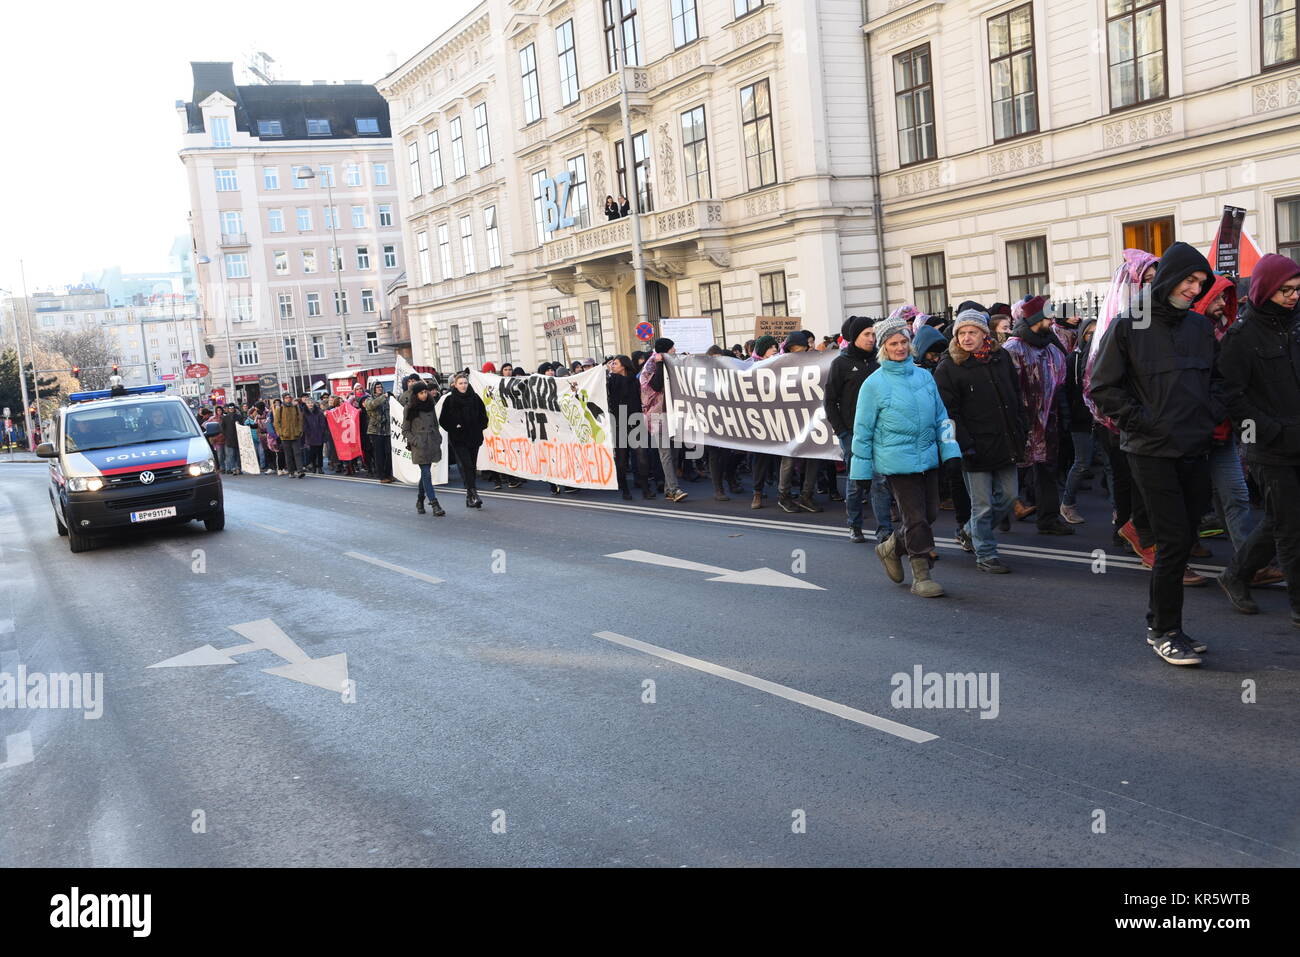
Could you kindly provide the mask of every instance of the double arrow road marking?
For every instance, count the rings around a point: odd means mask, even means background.
[[[707,573],[712,576],[709,581],[816,590],[824,590],[820,586],[799,578],[765,567],[744,571],[737,571],[639,550],[630,550],[609,554],[604,557]]]
[[[180,667],[239,664],[233,656],[256,651],[269,651],[285,661],[284,665],[261,669],[265,673],[342,694],[348,680],[347,655],[343,653],[319,658],[312,658],[304,651],[269,618],[256,621],[230,626],[231,630],[248,639],[248,643],[219,650],[208,644],[149,666],[150,668]]]

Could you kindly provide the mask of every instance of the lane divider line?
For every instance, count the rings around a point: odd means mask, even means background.
[[[418,571],[413,570],[376,558],[352,551],[344,552],[344,556],[366,562],[379,567],[424,581],[431,584],[437,584],[444,583],[444,580]]]
[[[924,743],[939,739],[937,735],[915,728],[783,685],[701,659],[689,656],[612,632],[596,632],[594,637],[747,686],[834,716],[917,743]]]

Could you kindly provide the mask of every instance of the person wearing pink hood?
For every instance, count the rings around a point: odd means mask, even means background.
[[[1266,565],[1274,545],[1287,582],[1292,624],[1300,628],[1300,338],[1296,312],[1300,302],[1300,264],[1284,256],[1273,254],[1262,257],[1252,271],[1250,293],[1241,318],[1223,334],[1217,363],[1228,413],[1246,451],[1246,461],[1263,494],[1265,516],[1233,558],[1218,582],[1236,609],[1245,614],[1259,613],[1258,605],[1250,598],[1249,585],[1256,573]]]

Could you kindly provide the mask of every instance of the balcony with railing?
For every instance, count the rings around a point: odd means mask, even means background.
[[[635,111],[647,110],[650,105],[650,85],[649,70],[641,67],[624,67],[604,79],[585,88],[581,94],[581,101],[575,116],[579,122],[602,124],[616,122],[620,116],[620,97],[625,84],[627,89],[630,108]]]
[[[250,246],[246,233],[241,232],[237,233],[226,233],[222,232],[220,239],[220,246],[223,248],[237,248]]]
[[[700,241],[712,233],[722,234],[724,224],[724,203],[712,199],[694,201],[664,210],[641,215],[640,220],[643,247],[653,249]],[[632,240],[630,216],[570,232],[567,236],[545,243],[541,251],[542,269],[562,268],[629,252]]]

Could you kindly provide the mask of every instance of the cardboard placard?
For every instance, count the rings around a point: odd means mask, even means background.
[[[754,335],[755,340],[767,334],[773,336],[780,341],[784,341],[788,334],[803,329],[803,320],[797,317],[779,316],[757,316]]]

